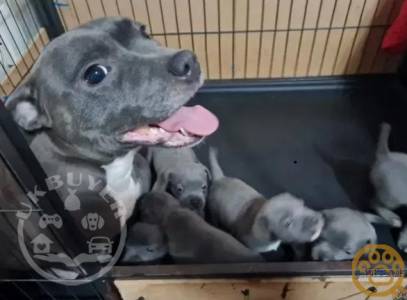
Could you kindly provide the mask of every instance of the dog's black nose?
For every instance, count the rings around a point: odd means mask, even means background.
[[[175,76],[180,77],[187,79],[199,79],[197,77],[200,73],[200,68],[195,55],[193,52],[185,50],[178,52],[170,59],[168,65],[168,71]]]

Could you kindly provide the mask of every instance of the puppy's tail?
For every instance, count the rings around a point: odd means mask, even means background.
[[[391,127],[390,124],[386,123],[382,123],[381,125],[381,129],[378,143],[376,155],[378,157],[385,155],[387,155],[390,151],[388,145],[390,135],[391,131]]]
[[[217,156],[218,156],[218,152],[216,148],[210,147],[209,150],[209,162],[213,180],[217,180],[223,178],[224,176],[224,174],[219,164]]]

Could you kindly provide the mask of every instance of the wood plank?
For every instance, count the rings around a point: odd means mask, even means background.
[[[233,73],[233,66],[232,55],[229,54],[232,53],[232,40],[233,42],[232,34],[222,34],[220,35],[221,41],[221,56],[222,72],[221,77],[222,75],[222,79],[232,79]]]
[[[249,33],[247,37],[248,39],[248,43],[246,59],[246,75],[245,73],[246,78],[257,78],[258,68],[257,70],[259,57],[260,37],[260,33],[256,32],[252,32],[254,33]]]
[[[275,34],[274,32],[267,32],[263,33],[263,39],[260,58],[259,65],[259,78],[269,78],[270,70],[270,65],[272,60],[273,50],[272,51],[273,45],[273,41]]]
[[[205,299],[222,300],[248,299],[253,300],[272,300],[281,299],[292,300],[297,299],[312,300],[319,299],[323,300],[328,299],[346,299],[365,300],[367,296],[359,291],[352,282],[350,276],[346,277],[330,277],[310,278],[304,277],[264,279],[257,278],[246,280],[242,279],[194,280],[116,280],[115,284],[119,290],[121,295],[124,300],[131,299],[139,299],[141,298],[157,300],[166,299],[188,300],[192,299],[197,300]],[[391,295],[379,299],[388,300],[392,299]]]
[[[208,60],[209,70],[208,77],[212,79],[218,79],[220,78],[220,74],[219,55],[220,55],[219,50],[218,44],[219,42],[219,35],[217,34],[209,34],[207,37],[208,50],[208,54],[209,62]]]
[[[147,32],[152,33],[150,26],[150,21],[148,15],[149,11],[147,10],[146,1],[141,0],[143,1],[137,0],[138,1],[130,0],[129,1],[130,8],[132,15],[133,15],[135,20],[145,25],[147,30]]]

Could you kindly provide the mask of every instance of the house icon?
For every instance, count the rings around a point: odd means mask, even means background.
[[[41,233],[42,234],[37,235],[30,243],[33,244],[33,250],[34,254],[49,254],[50,252],[50,247],[53,242],[52,240],[51,240],[45,235]]]

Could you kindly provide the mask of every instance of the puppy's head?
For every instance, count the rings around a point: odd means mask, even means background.
[[[318,238],[322,230],[324,222],[322,214],[311,209],[305,206],[302,200],[297,198],[290,194],[286,193],[272,198],[265,204],[256,220],[259,228],[263,228],[263,231],[268,233],[271,238],[276,238],[284,242],[293,243],[303,243],[313,241]]]
[[[170,147],[176,147],[194,144],[217,129],[217,118],[202,107],[182,107],[195,93],[203,82],[200,66],[194,54],[189,51],[180,51],[162,47],[148,36],[143,25],[123,18],[103,18],[66,33],[55,39],[45,48],[27,80],[11,96],[7,104],[19,125],[26,130],[31,131],[46,128],[55,142],[77,155],[111,157],[125,152],[136,145],[160,145]]]
[[[140,216],[140,219],[144,222],[152,224],[161,224],[171,209],[175,207],[179,207],[179,202],[173,197],[169,194],[165,192],[160,192],[154,191],[145,194],[139,199],[138,204],[138,208]]]
[[[322,260],[326,261],[333,260],[351,260],[357,251],[367,244],[375,244],[377,241],[377,237],[376,232],[371,223],[384,223],[386,222],[379,217],[371,214],[365,214],[358,211],[347,208],[336,208],[323,211],[325,222],[320,238],[316,241],[312,247],[312,258],[315,260]]]
[[[167,251],[167,246],[164,235],[158,226],[150,224],[144,223],[136,223],[130,227],[127,236],[126,246],[122,261],[126,263],[132,263],[149,262],[157,260],[161,258],[166,255]]]
[[[202,216],[204,216],[207,194],[208,193],[209,173],[208,169],[200,163],[196,163],[195,165],[187,169],[178,170],[175,172],[169,172],[163,176],[159,176],[158,181],[163,181],[156,184],[162,186],[162,189],[167,191],[180,201],[180,205],[197,213]]]

